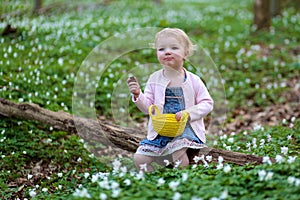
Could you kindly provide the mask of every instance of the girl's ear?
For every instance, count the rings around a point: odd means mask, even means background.
[[[189,50],[186,50],[184,54],[184,58],[182,59],[186,60],[186,59],[189,54]]]

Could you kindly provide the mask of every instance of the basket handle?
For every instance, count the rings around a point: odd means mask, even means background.
[[[152,106],[151,104],[148,108],[148,112],[151,118],[153,115],[152,110],[154,107],[155,115],[159,115],[161,114],[157,106],[152,104]],[[189,117],[189,113],[187,111],[183,111],[182,113],[182,117],[181,117],[180,121],[185,121],[185,120],[187,121]]]
[[[160,113],[160,112],[157,106],[155,105],[150,105],[148,108],[148,112],[151,118],[153,115],[152,110],[154,107],[155,115],[159,115]]]

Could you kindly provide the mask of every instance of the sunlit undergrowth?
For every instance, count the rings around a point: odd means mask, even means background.
[[[33,1],[13,1],[0,7],[3,13],[26,10],[24,15],[5,18],[0,24],[0,31],[9,23],[17,28],[17,32],[0,38],[0,97],[17,102],[32,102],[53,111],[63,110],[72,113],[72,99],[74,82],[82,62],[95,47],[115,34],[134,30],[135,28],[156,27],[178,27],[184,29],[196,44],[208,52],[220,73],[225,90],[229,111],[239,107],[263,107],[288,101],[281,92],[291,90],[289,81],[293,79],[299,80],[300,65],[299,48],[300,14],[293,8],[284,8],[281,16],[273,18],[270,32],[255,32],[253,25],[252,1],[188,1],[184,2],[167,0],[158,5],[152,1],[131,1],[124,0],[105,3],[90,1],[70,3],[63,1],[54,1],[64,5],[37,16],[31,16],[29,12]],[[300,189],[299,154],[299,120],[291,116],[274,127],[255,126],[251,131],[238,130],[230,135],[208,135],[208,146],[263,156],[266,164],[259,166],[248,165],[243,167],[221,163],[212,164],[207,157],[208,168],[202,165],[190,167],[184,170],[162,169],[151,174],[141,174],[134,172],[131,160],[120,159],[121,165],[115,160],[113,169],[87,151],[84,142],[78,136],[65,133],[35,122],[8,119],[1,116],[0,127],[0,152],[1,156],[0,169],[0,197],[4,199],[22,198],[51,199],[72,199],[81,197],[99,199],[214,199],[266,199],[296,199]],[[144,63],[157,63],[154,50],[148,49],[124,55],[112,63],[98,80],[95,103],[98,114],[111,118],[111,106],[112,94],[117,82],[133,68]],[[139,120],[142,116],[131,103],[129,108],[133,118]],[[276,159],[274,164],[269,163],[271,158]],[[45,6],[53,2],[47,0]]]

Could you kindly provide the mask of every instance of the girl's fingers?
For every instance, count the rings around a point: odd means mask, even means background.
[[[179,121],[180,121],[182,114],[181,110],[179,113],[178,111],[175,115],[176,120]]]
[[[140,91],[140,87],[138,83],[136,82],[132,82],[128,83],[128,86],[131,93],[135,95],[139,95]]]

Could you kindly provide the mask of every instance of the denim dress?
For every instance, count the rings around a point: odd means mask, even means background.
[[[157,137],[153,140],[148,140],[147,138],[141,141],[139,145],[154,146],[159,148],[163,148],[170,142],[176,141],[184,138],[194,142],[194,143],[203,144],[203,143],[195,134],[189,122],[187,122],[186,126],[182,135],[175,137],[175,138],[157,135]],[[170,113],[174,114],[185,109],[185,104],[183,92],[181,87],[167,87],[165,93],[165,101],[163,113]]]

